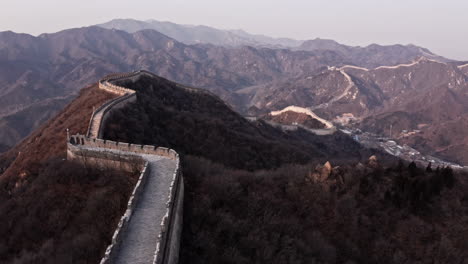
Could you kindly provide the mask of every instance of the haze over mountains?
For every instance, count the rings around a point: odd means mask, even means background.
[[[117,19],[98,25],[98,26],[109,29],[117,29],[132,33],[142,30],[149,29],[155,30],[185,44],[194,44],[201,43],[232,47],[243,46],[247,46],[277,48],[286,48],[295,50],[318,51],[333,51],[343,56],[343,60],[353,64],[370,67],[375,67],[383,65],[390,65],[402,63],[420,56],[424,56],[443,61],[449,60],[437,55],[424,48],[413,45],[397,45],[383,46],[374,44],[364,47],[356,47],[344,45],[332,40],[318,38],[311,40],[296,40],[288,38],[274,38],[262,35],[258,35],[250,34],[242,30],[222,30],[206,26],[182,25],[169,22],[162,22],[154,20],[141,21],[130,19]]]
[[[242,30],[223,30],[201,25],[196,26],[192,25],[182,25],[170,22],[164,22],[153,20],[142,21],[131,19],[115,19],[97,26],[109,29],[116,29],[125,31],[130,33],[134,33],[142,30],[149,29],[155,30],[185,44],[193,44],[204,43],[222,46],[244,46],[242,45],[258,46],[297,47],[301,45],[304,41],[287,38],[274,38],[262,35],[256,35],[250,34]]]
[[[330,120],[349,112],[358,122],[356,126],[383,134],[387,133],[385,118],[401,112],[407,118],[394,121],[396,131],[418,129],[422,134],[413,134],[403,140],[433,154],[440,154],[449,159],[464,163],[468,162],[468,157],[460,150],[466,143],[464,135],[459,135],[438,141],[448,123],[457,130],[466,125],[463,118],[467,112],[466,85],[466,67],[456,67],[462,62],[453,62],[432,53],[425,48],[409,45],[354,47],[343,45],[331,40],[296,41],[253,35],[239,31],[225,31],[203,26],[187,26],[155,21],[115,20],[100,26],[66,30],[52,34],[44,34],[37,37],[9,32],[0,33],[0,89],[1,101],[0,144],[12,146],[59,110],[76,95],[83,84],[91,84],[104,75],[113,72],[125,72],[137,69],[146,69],[168,79],[213,91],[243,114],[257,114],[280,109],[290,105],[309,107]],[[344,65],[352,65],[362,68],[348,67]],[[433,104],[425,104],[428,99]],[[401,65],[397,67],[379,67]],[[107,29],[102,27],[126,30]]]

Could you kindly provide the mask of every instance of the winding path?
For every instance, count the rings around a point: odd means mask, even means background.
[[[348,95],[352,87],[355,86],[354,82],[353,82],[351,77],[343,70],[343,68],[338,69],[338,70],[346,79],[348,83],[348,84],[344,90],[341,94],[335,97],[334,97],[329,101],[316,106],[310,107],[310,110],[314,110],[318,109],[325,108],[338,101],[345,97],[347,95]]]
[[[166,201],[172,180],[172,176],[177,166],[175,160],[160,156],[142,154],[144,155],[138,155],[148,162],[149,173],[141,195],[128,223],[127,230],[122,238],[122,241],[116,253],[112,263],[133,264],[153,263],[155,250],[158,242],[158,235],[161,231],[161,223],[166,213]],[[135,153],[103,148],[98,148],[83,146],[82,148],[92,151],[107,152],[112,152],[119,155],[135,155]]]
[[[407,64],[401,64],[393,66],[380,66],[375,68],[374,70],[383,69],[396,69],[402,67],[410,67],[415,65],[421,62],[422,61],[429,61],[445,65],[446,63],[441,62],[436,60],[430,59],[426,57],[423,56],[416,60],[411,63]]]
[[[406,64],[402,64],[391,66],[380,66],[373,69],[369,69],[362,67],[351,65],[345,65],[339,68],[329,67],[329,69],[334,71],[336,70],[340,72],[348,81],[348,85],[340,95],[334,97],[329,101],[316,106],[308,107],[312,110],[314,110],[328,107],[332,104],[340,100],[350,93],[351,88],[356,85],[355,84],[352,79],[350,75],[346,73],[345,69],[354,69],[368,72],[370,71],[374,71],[382,69],[397,69],[401,67],[410,67],[415,65],[423,61],[429,61],[438,63],[443,64],[447,64],[442,62],[427,58],[423,56],[416,60],[410,63]],[[458,66],[460,69],[468,65],[468,64],[464,65]],[[355,99],[355,94],[352,98]]]
[[[122,217],[102,260],[100,264],[117,263],[130,263],[135,264],[152,263],[156,264],[177,263],[181,218],[182,220],[181,203],[183,196],[183,181],[179,166],[179,157],[175,151],[165,148],[158,148],[148,145],[138,145],[102,140],[104,124],[109,113],[113,110],[123,107],[128,103],[137,100],[135,91],[114,84],[114,81],[128,79],[134,81],[143,75],[153,75],[144,71],[130,73],[113,75],[100,80],[99,88],[116,94],[120,96],[105,103],[94,111],[90,120],[87,135],[68,136],[68,143],[67,157],[80,159],[85,162],[92,161],[99,163],[114,162],[128,162],[128,157],[138,157],[145,165],[129,200],[126,212]]]
[[[160,201],[166,201],[169,188],[171,183],[172,177],[170,177],[176,168],[175,162],[168,158],[146,155],[142,157],[149,162],[150,172],[140,200],[133,214],[119,250],[114,263],[120,263],[124,264],[131,263],[152,263],[154,259],[154,254],[158,241],[158,235],[161,231],[161,223],[166,213],[166,204]]]

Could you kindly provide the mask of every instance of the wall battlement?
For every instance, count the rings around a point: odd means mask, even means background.
[[[141,172],[137,183],[128,202],[126,213],[122,216],[103,258],[101,264],[113,263],[121,244],[137,202],[141,197],[146,181],[149,176],[151,169],[155,169],[145,157],[150,156],[156,156],[165,157],[175,161],[176,165],[169,188],[167,199],[165,203],[166,212],[160,223],[161,227],[159,234],[154,234],[157,238],[157,244],[154,250],[153,264],[177,264],[182,225],[184,186],[180,165],[179,154],[174,150],[168,148],[111,141],[103,139],[103,129],[109,115],[112,111],[123,107],[129,103],[136,101],[136,91],[117,85],[116,82],[129,81],[136,82],[140,77],[145,75],[155,78],[159,77],[147,71],[137,71],[129,73],[112,74],[105,77],[99,81],[99,88],[120,96],[105,103],[96,109],[93,113],[90,120],[87,135],[73,135],[67,137],[67,158],[76,160],[96,166],[110,166],[124,170],[131,170],[137,166]],[[191,92],[212,94],[205,90],[178,85],[178,86]]]
[[[169,158],[173,160],[178,160],[179,156],[177,152],[171,149],[163,147],[156,147],[152,145],[143,145],[127,143],[113,141],[94,138],[90,138],[83,135],[74,135],[69,138],[69,143],[75,146],[85,146],[93,148],[98,148],[111,149],[138,154],[145,154],[150,155],[163,156]]]

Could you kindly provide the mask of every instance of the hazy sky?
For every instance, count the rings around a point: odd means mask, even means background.
[[[300,39],[329,38],[348,45],[367,45],[372,43],[385,44],[416,44],[427,48],[436,53],[453,59],[468,60],[468,0],[287,0],[235,0],[231,1],[217,0],[82,0],[16,0],[8,1],[2,0],[0,12],[0,31],[9,30],[36,35],[45,32],[54,32],[64,29],[102,23],[115,18],[153,19],[184,24],[200,24],[225,29],[243,29],[251,33],[259,33],[279,37],[288,37]]]

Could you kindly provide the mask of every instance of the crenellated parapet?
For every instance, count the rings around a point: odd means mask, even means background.
[[[126,143],[87,137],[83,135],[71,135],[68,143],[77,146],[85,146],[89,148],[97,148],[110,149],[125,152],[137,154],[143,154],[150,155],[163,156],[175,160],[179,159],[178,153],[174,150],[163,147],[158,147],[151,145],[145,145]]]
[[[166,199],[161,201],[164,205],[166,209],[160,223],[160,232],[153,235],[158,239],[154,250],[152,263],[156,264],[177,263],[182,225],[184,187],[180,164],[179,154],[174,150],[162,147],[158,147],[151,145],[144,145],[127,143],[91,138],[81,135],[73,135],[68,138],[67,159],[79,161],[87,166],[106,167],[111,167],[126,171],[133,171],[138,168],[141,172],[128,203],[126,212],[121,218],[112,238],[112,242],[108,247],[100,264],[114,263],[126,232],[133,213],[139,199],[141,199],[142,191],[151,171],[156,169],[149,161],[151,156],[156,156],[165,157],[175,162],[175,167],[168,187]]]
[[[105,77],[99,81],[99,88],[119,95],[132,94],[136,92],[134,90],[119,86],[113,83],[118,81],[125,80],[130,80],[134,81],[138,80],[138,79],[140,75],[140,70],[135,72],[128,73],[112,74]]]

